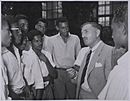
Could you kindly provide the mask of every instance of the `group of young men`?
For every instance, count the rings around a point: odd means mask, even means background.
[[[101,41],[100,37],[102,29],[101,25],[100,25],[95,22],[85,22],[81,27],[81,31],[83,40],[86,47],[81,49],[79,37],[69,32],[69,25],[67,19],[64,18],[57,20],[56,27],[59,32],[55,35],[51,37],[45,36],[46,26],[46,20],[41,18],[37,20],[34,26],[34,30],[28,31],[28,20],[26,16],[22,15],[18,15],[14,17],[8,17],[2,16],[1,31],[1,63],[2,65],[0,70],[1,74],[1,80],[2,80],[0,89],[1,89],[0,99],[4,100],[5,99],[22,100],[26,99],[33,100],[37,100],[50,99],[48,100],[59,99],[108,99],[113,100],[111,99],[119,100],[128,99],[128,56],[128,9],[127,5],[122,5],[117,10],[114,15],[112,22],[113,38],[115,43],[115,47],[110,46]],[[114,60],[116,63],[112,64]]]

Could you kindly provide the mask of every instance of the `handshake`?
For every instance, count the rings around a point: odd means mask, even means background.
[[[79,71],[79,66],[74,66],[69,68],[65,71],[67,71],[70,78],[73,79],[77,76],[77,72]]]

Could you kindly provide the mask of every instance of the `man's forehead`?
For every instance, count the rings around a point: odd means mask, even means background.
[[[42,38],[41,35],[38,35],[34,36],[35,41],[36,40],[40,40],[38,39]]]
[[[68,25],[68,22],[59,22],[59,25]]]
[[[13,23],[12,22],[11,27],[15,28],[13,27],[18,27],[18,24],[17,23]]]
[[[93,26],[90,24],[85,24],[82,28],[82,30],[91,28]]]
[[[25,19],[19,19],[19,21],[17,22],[22,23],[27,23],[29,22]]]
[[[41,21],[37,21],[39,22],[36,24],[45,25],[47,24]]]

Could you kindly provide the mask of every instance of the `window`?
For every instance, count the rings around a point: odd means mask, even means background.
[[[98,23],[104,26],[110,26],[110,22],[111,12],[111,5],[110,1],[99,1],[98,4]]]
[[[43,2],[42,5],[42,17],[46,19],[56,19],[62,17],[62,2],[58,1],[51,1],[49,2]]]

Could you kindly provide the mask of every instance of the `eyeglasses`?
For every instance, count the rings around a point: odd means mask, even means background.
[[[18,28],[11,28],[12,31],[21,30]]]

